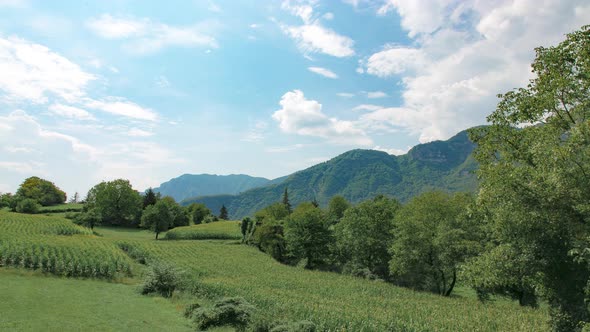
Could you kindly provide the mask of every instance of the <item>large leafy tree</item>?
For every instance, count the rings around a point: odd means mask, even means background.
[[[141,226],[147,228],[151,230],[155,233],[155,239],[157,240],[160,233],[166,231],[173,225],[174,217],[171,208],[170,204],[164,200],[159,200],[156,204],[147,206],[143,212],[141,218]]]
[[[444,296],[449,296],[453,290],[457,280],[460,265],[469,257],[479,253],[481,240],[478,221],[469,217],[468,206],[473,202],[473,198],[467,194],[458,194],[452,195],[441,192],[428,192],[414,198],[399,211],[395,218],[394,239],[390,249],[392,257],[390,263],[391,273],[396,283],[417,289],[431,291]]]
[[[384,279],[389,279],[388,263],[391,258],[388,249],[393,238],[393,223],[396,212],[400,206],[399,201],[378,195],[375,199],[366,201],[345,211],[341,220],[335,227],[336,248],[339,258],[343,265],[344,272],[369,277],[373,276]]]
[[[16,193],[17,199],[32,199],[36,201],[41,205],[46,206],[65,203],[66,199],[66,194],[53,183],[47,180],[34,176],[28,178],[21,184]]]
[[[550,305],[553,330],[559,331],[577,331],[589,320],[585,291],[589,276],[589,268],[570,253],[588,240],[590,217],[590,26],[585,26],[581,30],[568,34],[566,40],[554,47],[536,49],[536,57],[532,65],[535,76],[527,86],[504,94],[496,110],[487,118],[492,125],[472,131],[471,137],[478,145],[475,155],[480,164],[481,189],[479,193],[479,201],[488,212],[491,237],[496,244],[504,246],[517,253],[519,270],[526,271],[525,275]],[[492,253],[488,259],[509,259]]]
[[[302,260],[306,260],[306,267],[312,268],[324,266],[327,262],[329,257],[329,248],[333,238],[329,226],[326,215],[322,210],[310,203],[301,203],[287,219],[284,224],[284,235],[287,251],[290,258],[297,262]]]
[[[188,226],[190,223],[190,214],[187,208],[181,207],[171,196],[166,196],[157,201],[163,201],[166,205],[171,214],[172,218],[172,222],[170,223],[169,228],[172,228],[182,226]]]
[[[129,181],[124,179],[118,179],[112,181],[99,183],[89,190],[87,197],[87,202],[85,208],[88,211],[94,209],[100,215],[101,223],[105,224],[126,226],[137,225],[142,209],[142,199],[139,193],[133,189]]]
[[[193,224],[201,224],[205,218],[206,217],[211,214],[211,212],[204,204],[200,203],[192,203],[192,204],[187,207],[187,208],[192,219]]]

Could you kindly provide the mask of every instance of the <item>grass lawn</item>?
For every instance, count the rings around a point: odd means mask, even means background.
[[[191,331],[190,322],[182,316],[182,308],[178,308],[170,301],[160,297],[142,296],[136,290],[137,286],[93,280],[71,279],[44,276],[34,272],[1,268],[0,273],[0,293],[3,297],[0,301],[0,331]]]
[[[192,226],[178,227],[171,230],[165,235],[165,239],[172,240],[202,240],[206,239],[217,240],[239,240],[243,238],[240,229],[240,221],[218,221],[205,224],[194,225]]]

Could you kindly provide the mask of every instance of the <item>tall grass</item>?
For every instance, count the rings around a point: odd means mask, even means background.
[[[240,231],[240,221],[219,221],[206,224],[193,225],[193,226],[178,227],[171,230],[166,233],[165,239],[172,240],[201,240],[205,239],[226,240],[239,240],[243,237]]]

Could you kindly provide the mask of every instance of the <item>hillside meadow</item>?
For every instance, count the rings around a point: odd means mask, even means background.
[[[89,299],[107,296],[104,302],[135,301],[140,304],[127,304],[135,311],[147,312],[151,320],[146,321],[150,327],[166,326],[166,330],[187,330],[182,321],[182,306],[194,301],[202,303],[224,296],[241,296],[256,306],[256,320],[261,321],[276,320],[297,321],[306,319],[315,323],[320,331],[547,331],[547,310],[518,307],[517,303],[501,299],[483,304],[470,295],[459,295],[449,298],[401,288],[382,282],[366,280],[328,272],[312,271],[280,264],[255,248],[242,245],[236,240],[153,240],[153,234],[146,231],[116,228],[96,228],[94,234],[87,229],[73,224],[68,219],[38,215],[26,215],[0,211],[0,264],[19,268],[13,271],[34,270],[40,273],[22,275],[2,269],[0,276],[3,285],[16,285],[2,303],[4,313],[0,327],[16,326],[22,323],[23,313],[18,304],[22,301],[30,302],[39,296],[32,284],[47,284],[42,288],[54,290],[60,297],[46,294],[26,314],[50,321],[48,315]],[[142,297],[130,284],[139,284],[145,267],[134,260],[144,258],[147,263],[158,261],[168,263],[180,269],[191,281],[190,292],[174,295],[177,311],[170,311],[173,306],[169,300],[153,297]],[[239,230],[237,222],[221,222],[179,228],[171,232],[195,234],[192,238],[207,238],[207,234],[224,234],[234,238]],[[132,330],[141,326],[122,318],[108,319],[120,322],[110,327],[95,322],[94,311],[83,309],[76,314],[62,330],[75,330],[77,326],[96,326],[100,329],[122,330],[127,325]],[[118,311],[116,305],[100,307],[100,316],[109,317],[108,310]],[[37,274],[76,277],[67,279],[48,278]],[[35,330],[33,325],[20,325],[25,330]],[[64,302],[64,308],[53,308],[55,303]],[[50,298],[60,299],[51,303]]]

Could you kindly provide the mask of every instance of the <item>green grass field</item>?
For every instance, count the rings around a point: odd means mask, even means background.
[[[154,241],[152,233],[140,230],[101,228],[95,230],[99,236],[86,234],[81,227],[80,234],[60,235],[48,230],[67,226],[78,231],[78,227],[65,219],[0,212],[0,248],[9,242],[12,249],[14,240],[23,241],[22,251],[31,250],[26,247],[35,245],[35,239],[47,245],[67,245],[72,253],[84,252],[85,248],[102,248],[102,254],[122,255],[128,259],[121,247],[152,260],[167,262],[179,268],[194,280],[198,298],[202,300],[213,299],[223,296],[242,296],[258,308],[258,316],[273,320],[282,319],[292,321],[307,319],[317,324],[321,331],[546,331],[548,316],[546,309],[535,310],[519,307],[515,302],[503,300],[482,304],[471,295],[466,295],[447,298],[397,287],[383,282],[370,281],[332,273],[305,270],[280,264],[255,248],[241,245],[235,240],[166,240]],[[70,301],[81,301],[77,297],[94,295],[90,292],[86,295],[82,287],[74,289]],[[220,222],[205,225],[223,226],[230,230],[232,225],[239,231],[237,223]],[[130,275],[138,276],[142,270],[129,262]],[[92,281],[107,287],[114,285],[103,281]],[[26,286],[19,292],[26,297]],[[37,311],[30,311],[30,315],[34,317]],[[185,229],[192,229],[202,226],[192,226]],[[24,268],[36,268],[25,264]],[[12,323],[4,320],[3,325]],[[14,295],[12,302],[20,295]],[[95,309],[102,314],[102,308]]]
[[[171,302],[159,297],[150,297],[139,295],[135,286],[92,280],[69,279],[43,276],[12,269],[1,268],[0,273],[0,293],[2,297],[0,304],[0,331],[192,331],[189,322],[183,318],[181,310]]]
[[[165,238],[169,240],[201,240],[205,239],[228,240],[239,240],[243,237],[240,231],[240,221],[219,221],[206,224],[202,224],[175,228],[167,232]]]

